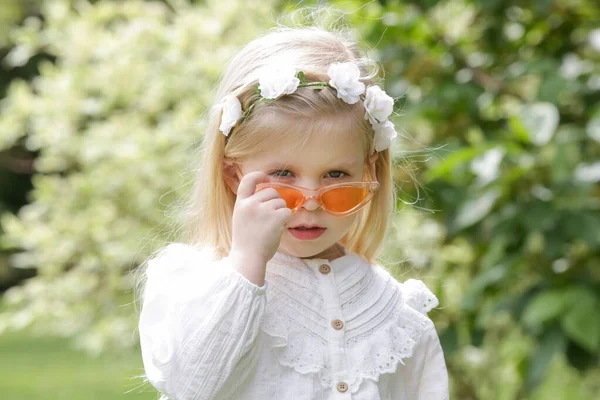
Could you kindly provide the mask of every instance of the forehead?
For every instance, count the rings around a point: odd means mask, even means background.
[[[287,166],[308,170],[332,167],[360,168],[364,162],[365,156],[361,136],[365,134],[357,130],[354,121],[349,118],[317,118],[311,121],[284,121],[272,134],[281,136],[273,140],[273,144],[269,150],[252,157],[255,161],[259,161],[263,168]]]

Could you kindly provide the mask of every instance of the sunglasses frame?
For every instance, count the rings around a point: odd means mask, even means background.
[[[295,189],[303,194],[303,198],[297,206],[291,210],[295,214],[305,203],[311,199],[315,199],[324,211],[331,215],[339,217],[348,216],[357,212],[365,206],[372,198],[379,186],[378,181],[363,181],[361,182],[343,182],[322,186],[316,189],[310,189],[298,186],[280,182],[276,182],[260,183],[256,185],[256,190],[257,192],[266,188],[274,188],[279,187]],[[361,203],[346,212],[335,212],[328,209],[323,202],[321,197],[323,193],[339,187],[359,187],[367,189],[367,194]]]

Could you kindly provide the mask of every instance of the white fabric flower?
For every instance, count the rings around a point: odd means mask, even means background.
[[[378,123],[371,124],[375,133],[374,136],[374,146],[377,153],[386,149],[390,146],[391,142],[397,135],[394,124],[388,120]]]
[[[274,99],[286,94],[291,94],[295,92],[301,82],[296,76],[296,71],[293,67],[283,64],[274,64],[266,67],[259,75],[259,89],[263,98]]]
[[[358,66],[351,62],[345,63],[335,63],[331,65],[328,71],[328,75],[330,78],[329,84],[337,89],[337,97],[340,98],[349,104],[354,104],[360,99],[360,95],[364,93],[365,89],[365,84],[359,81],[360,73]]]
[[[221,103],[222,109],[221,123],[219,128],[225,136],[228,136],[232,128],[236,125],[238,120],[242,117],[242,111],[241,104],[238,99],[238,98],[232,95],[225,96],[222,105]]]
[[[365,111],[365,119],[369,119],[372,124],[385,121],[392,114],[394,102],[393,98],[388,95],[379,86],[375,85],[373,86],[369,86],[366,91],[366,95],[364,103]]]

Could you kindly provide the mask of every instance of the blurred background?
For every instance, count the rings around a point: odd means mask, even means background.
[[[203,132],[205,116],[223,65],[240,46],[273,26],[280,14],[303,5],[331,4],[348,13],[346,21],[355,26],[363,45],[385,70],[384,90],[397,99],[394,121],[401,134],[393,148],[399,212],[392,222],[381,263],[399,279],[420,278],[438,295],[441,306],[430,313],[441,339],[451,377],[451,399],[470,400],[588,400],[600,398],[600,3],[595,0],[456,0],[291,2],[272,0],[140,1],[0,0],[0,397],[7,400],[156,399],[156,393],[138,377],[142,372],[131,271],[170,237],[171,210],[189,188],[191,155]]]

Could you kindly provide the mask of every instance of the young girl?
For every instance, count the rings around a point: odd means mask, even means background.
[[[274,399],[435,400],[448,399],[448,380],[444,357],[436,331],[427,314],[439,302],[420,280],[410,279],[401,284],[375,262],[394,203],[389,146],[396,133],[390,120],[394,101],[375,82],[367,67],[375,63],[362,56],[357,45],[342,34],[316,28],[279,28],[249,43],[232,59],[223,75],[203,143],[202,154],[187,219],[190,227],[185,243],[171,243],[148,260],[139,329],[144,367],[148,381],[168,399],[176,400],[209,399]]]

